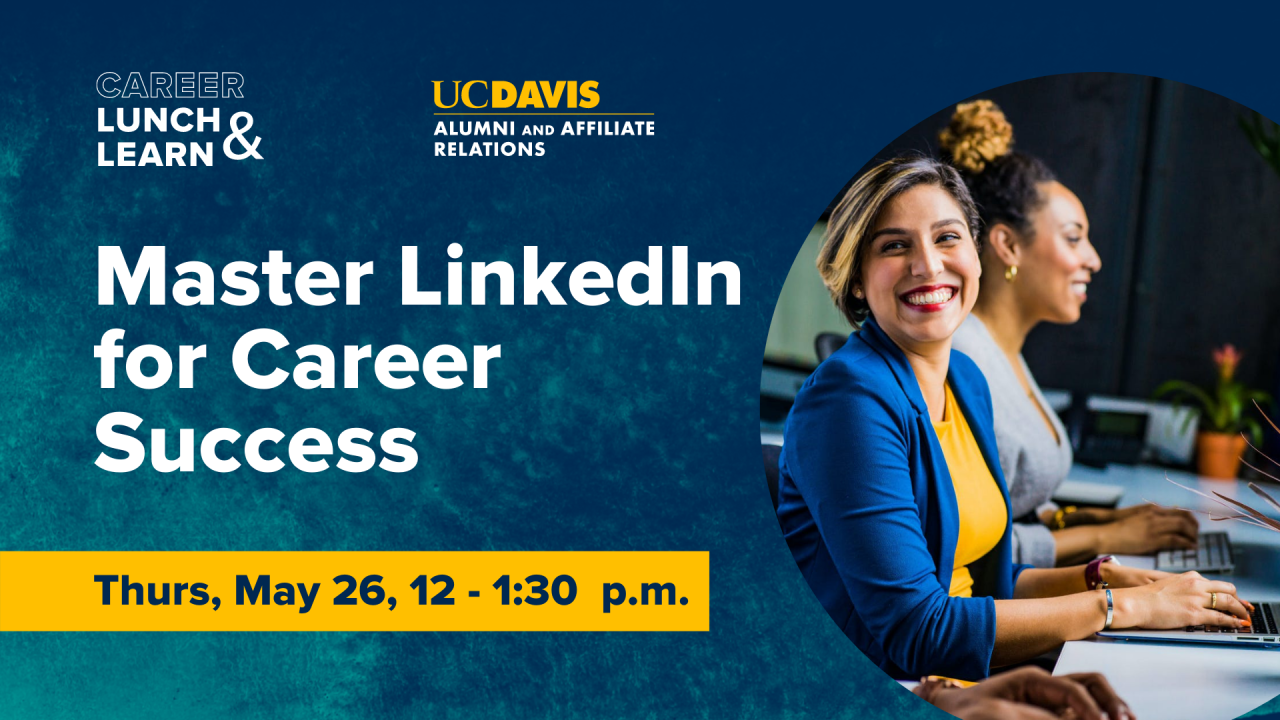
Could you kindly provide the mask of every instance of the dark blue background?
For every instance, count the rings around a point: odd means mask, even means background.
[[[1157,75],[1200,86],[1280,118],[1274,80],[1274,18],[1126,11],[1114,5],[1027,9],[885,5],[856,9],[596,3],[562,11],[495,7],[273,11],[207,3],[152,11],[87,9],[6,18],[0,50],[0,307],[7,337],[0,354],[0,403],[9,430],[0,451],[0,550],[706,550],[712,554],[711,632],[703,634],[308,633],[298,634],[5,634],[0,640],[0,706],[5,717],[628,717],[921,717],[937,715],[871,667],[828,620],[792,563],[772,514],[759,468],[757,403],[761,353],[776,296],[796,251],[817,215],[854,170],[904,130],[956,100],[1016,80],[1052,73],[1110,71]],[[417,243],[427,259],[456,240],[469,260],[518,260],[521,246],[538,245],[543,259],[599,260],[616,269],[652,245],[689,245],[692,261],[734,260],[742,272],[742,306],[398,308],[398,247]],[[410,474],[107,473],[94,468],[96,420],[114,409],[135,412],[151,427],[320,428],[414,428],[421,464]],[[252,111],[266,161],[190,169],[96,168],[97,74],[222,69],[244,73],[246,99],[219,107]],[[361,307],[99,307],[96,303],[96,247],[165,244],[172,259],[261,262],[275,248],[293,260],[376,261]],[[655,111],[657,138],[549,139],[545,158],[432,158],[431,79],[598,79],[602,111]],[[248,390],[232,377],[226,354],[242,332],[266,325],[299,344],[503,344],[487,390]],[[100,390],[92,350],[104,329],[126,327],[125,343],[208,344],[210,355],[193,391]]]

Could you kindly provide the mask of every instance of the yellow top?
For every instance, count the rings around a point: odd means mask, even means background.
[[[975,437],[962,412],[960,412],[949,384],[945,388],[945,407],[942,421],[933,423],[953,484],[957,500],[959,523],[959,530],[949,595],[956,597],[971,597],[973,580],[967,566],[983,557],[995,547],[1005,532],[1007,520],[1007,510],[1000,490],[982,454]]]

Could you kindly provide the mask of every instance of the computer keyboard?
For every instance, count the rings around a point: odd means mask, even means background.
[[[1277,634],[1279,631],[1273,613],[1272,604],[1268,603],[1257,603],[1254,610],[1251,614],[1251,621],[1252,625],[1249,629],[1254,633]]]
[[[1234,558],[1231,545],[1226,532],[1208,532],[1200,534],[1198,548],[1183,550],[1166,550],[1158,553],[1155,566],[1157,570],[1172,572],[1185,572],[1192,571],[1214,573],[1229,573],[1234,571]]]
[[[1275,636],[1280,635],[1280,628],[1276,621],[1276,603],[1260,603],[1254,603],[1254,610],[1250,613],[1251,626],[1238,628],[1215,626],[1189,626],[1184,629],[1189,632],[1202,632],[1223,633],[1245,635],[1264,635]]]

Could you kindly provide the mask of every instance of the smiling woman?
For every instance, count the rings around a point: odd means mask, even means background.
[[[925,157],[904,157],[878,165],[856,180],[834,209],[817,266],[837,306],[859,330],[809,377],[795,399],[779,460],[778,517],[797,564],[832,618],[861,650],[888,673],[902,678],[936,674],[966,679],[984,678],[993,667],[1024,661],[1063,643],[1112,627],[1243,626],[1247,613],[1229,583],[1103,564],[1043,570],[1012,564],[1009,500],[998,460],[988,385],[973,361],[951,349],[952,337],[979,298],[978,210],[958,170]]]
[[[972,204],[963,196],[954,196],[943,187],[923,183],[905,191],[881,211],[864,251],[863,280],[854,284],[855,299],[865,297],[869,312],[889,338],[929,375],[938,380],[945,378],[950,338],[972,308],[978,296],[980,266],[977,247],[970,228],[977,225],[960,204]],[[942,383],[938,381],[925,396],[933,421],[943,420]]]
[[[965,185],[952,169],[930,158],[906,158],[881,165],[854,184],[831,215],[827,242],[817,262],[819,270],[836,304],[855,327],[870,314],[898,347],[921,363],[921,369],[934,380],[925,396],[932,419],[942,418],[942,386],[951,336],[977,300],[981,270],[976,236],[979,225],[978,211]]]

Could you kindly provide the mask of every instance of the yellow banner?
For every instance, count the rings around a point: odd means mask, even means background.
[[[0,552],[0,631],[709,631],[709,552]]]

